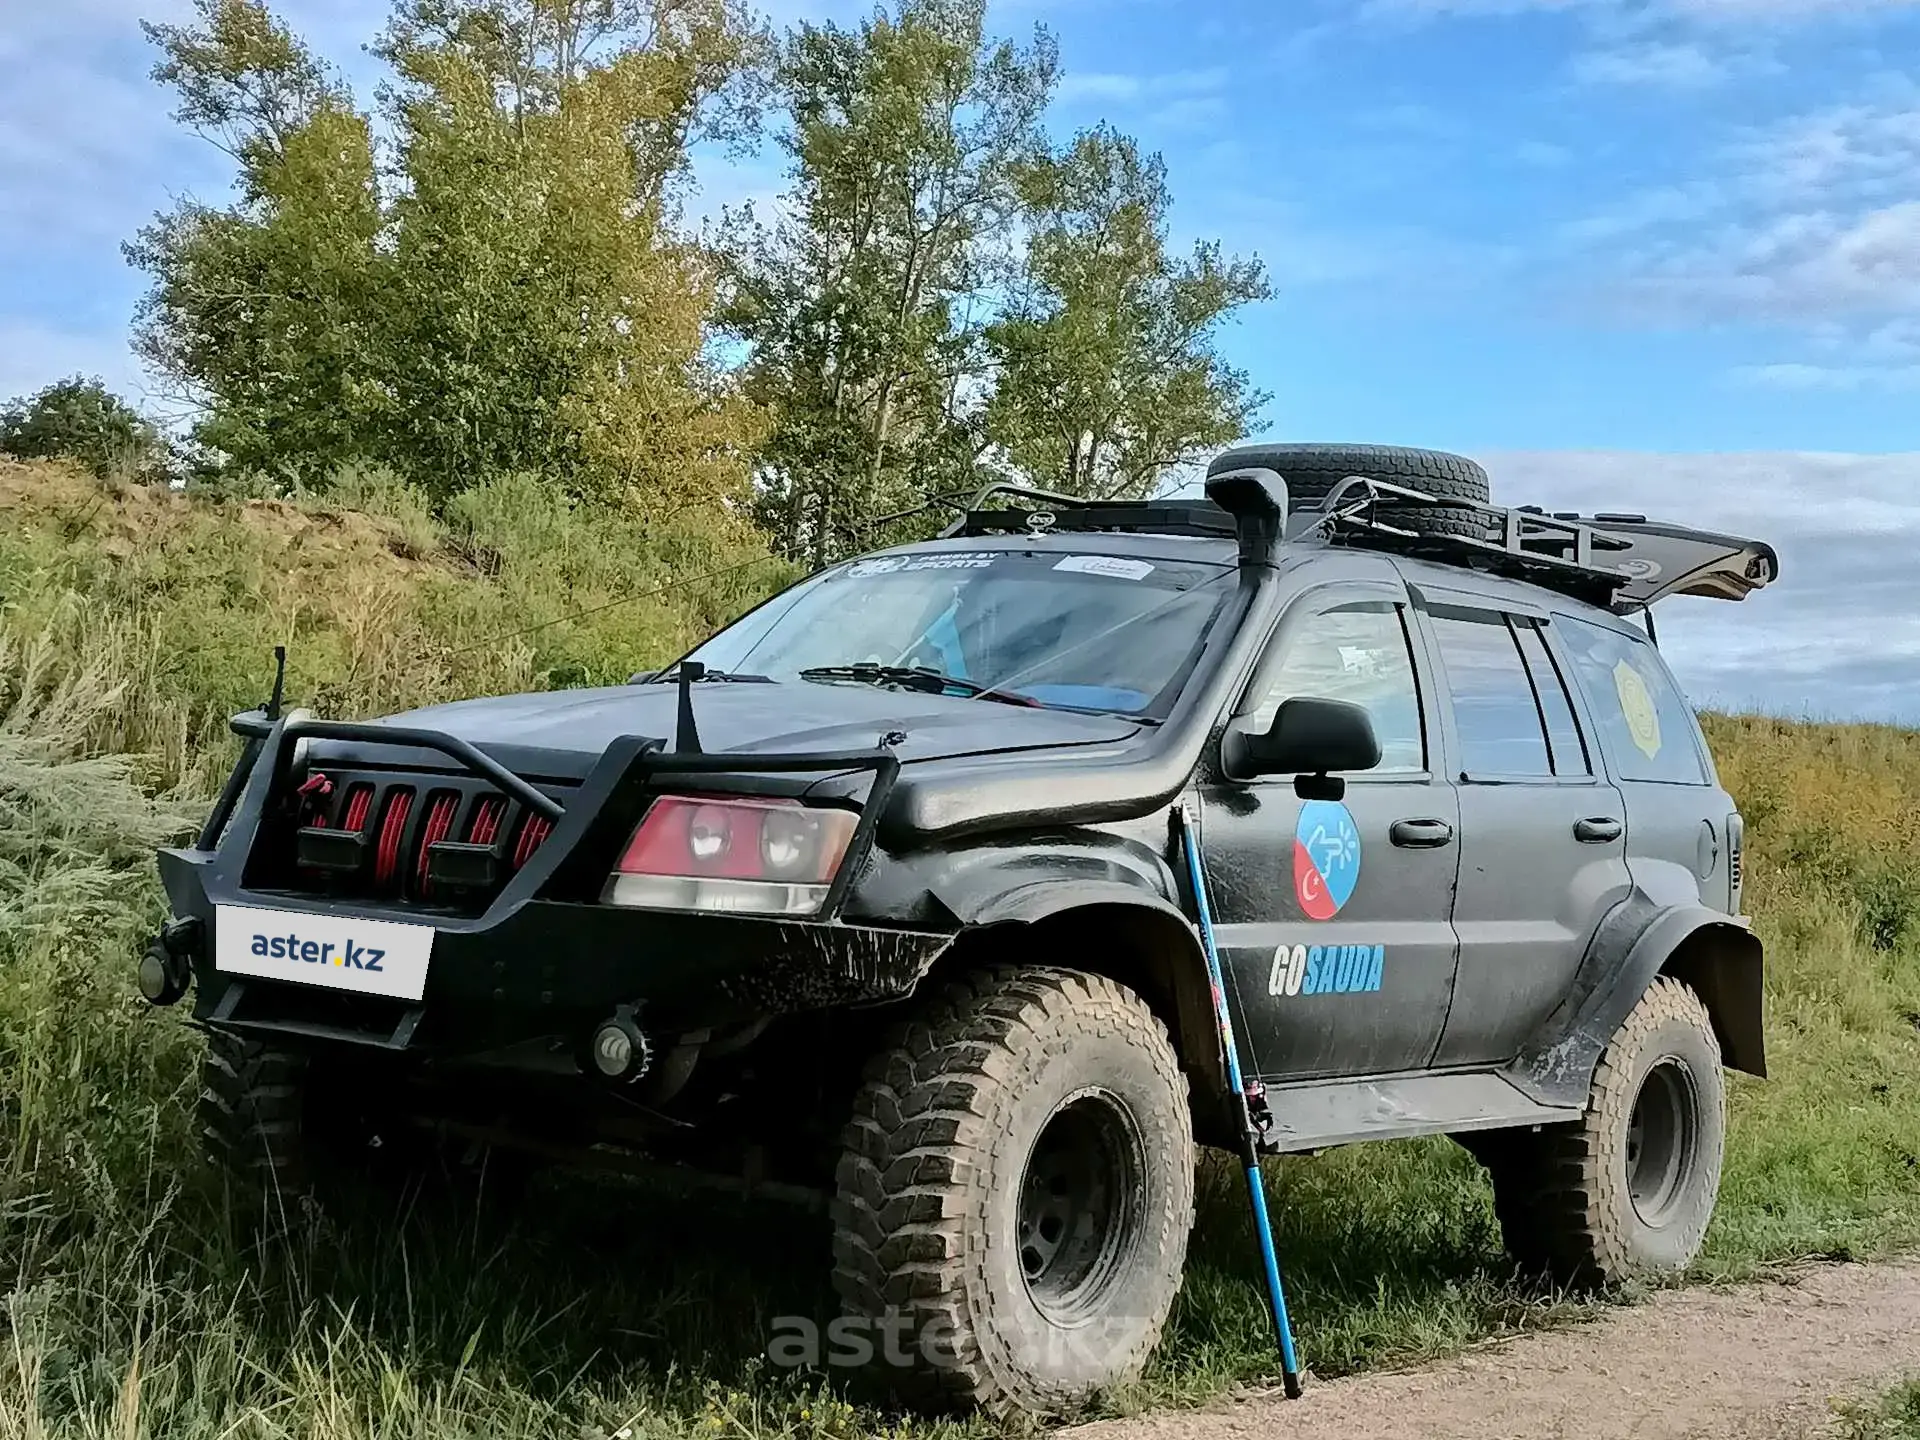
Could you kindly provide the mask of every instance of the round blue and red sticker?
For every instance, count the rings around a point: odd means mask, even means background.
[[[1360,833],[1345,805],[1339,801],[1311,800],[1303,803],[1297,823],[1294,859],[1294,881],[1297,900],[1308,919],[1329,920],[1348,902],[1357,884],[1361,863]]]

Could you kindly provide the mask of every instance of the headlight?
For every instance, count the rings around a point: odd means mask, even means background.
[[[857,814],[841,809],[808,807],[791,800],[666,796],[655,801],[635,831],[603,890],[603,903],[640,907],[809,916],[820,911],[858,823]]]

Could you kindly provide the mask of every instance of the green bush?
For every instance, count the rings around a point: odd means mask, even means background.
[[[148,481],[168,479],[168,446],[157,427],[105,386],[101,379],[76,376],[53,383],[31,396],[17,397],[0,412],[0,452],[21,459],[67,459],[78,463],[98,477]]]

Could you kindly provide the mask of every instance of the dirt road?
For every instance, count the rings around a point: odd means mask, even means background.
[[[1790,1283],[1663,1292],[1644,1305],[1621,1309],[1594,1323],[1519,1338],[1419,1371],[1368,1375],[1312,1385],[1299,1403],[1261,1397],[1219,1408],[1095,1424],[1069,1432],[1078,1440],[1493,1440],[1774,1440],[1822,1434],[1834,1419],[1829,1398],[1868,1392],[1920,1371],[1920,1264],[1818,1266],[1798,1272]]]

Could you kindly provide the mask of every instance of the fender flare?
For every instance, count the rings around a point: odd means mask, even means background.
[[[1765,1077],[1762,946],[1745,921],[1692,903],[1657,908],[1638,890],[1601,922],[1581,970],[1588,983],[1579,985],[1508,1069],[1507,1077],[1544,1104],[1584,1106],[1594,1070],[1616,1031],[1658,977],[1668,974],[1693,988],[1709,1011],[1726,1067]]]
[[[1204,952],[1194,924],[1175,902],[1146,883],[1088,876],[1039,878],[984,895],[958,915],[964,928],[941,960],[975,946],[990,946],[1017,930],[1068,966],[1106,974],[1141,993],[1167,1026],[1193,1087],[1196,1121],[1206,1123],[1227,1093],[1225,1057],[1215,1017]],[[1077,930],[1082,943],[1066,950]]]
[[[1164,896],[1142,885],[1104,879],[1038,879],[1009,888],[984,899],[976,910],[962,917],[969,926],[983,927],[1009,923],[1035,924],[1065,913],[1105,905],[1121,905],[1153,911],[1166,916],[1190,930],[1192,925],[1187,916]],[[1200,955],[1197,937],[1194,942],[1194,954]]]

